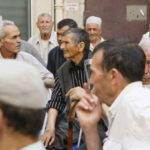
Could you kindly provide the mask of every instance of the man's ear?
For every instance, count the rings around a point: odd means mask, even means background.
[[[102,27],[100,27],[99,30],[100,36],[102,32]]]
[[[109,72],[109,76],[112,84],[114,85],[118,83],[118,81],[119,83],[122,77],[121,73],[115,68],[112,68]]]
[[[39,23],[38,22],[36,23],[38,30],[39,28]]]
[[[0,132],[2,130],[6,123],[6,119],[4,117],[2,109],[0,109]]]
[[[81,43],[78,43],[79,52],[83,52],[85,47],[85,43],[83,42],[79,42]]]

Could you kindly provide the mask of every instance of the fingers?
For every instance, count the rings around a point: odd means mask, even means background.
[[[49,145],[52,145],[54,142],[55,141],[55,137],[52,137],[49,143]]]
[[[43,143],[46,148],[47,146],[52,144],[53,144],[53,143],[55,140],[55,135],[50,135],[49,131],[48,134],[46,131],[45,134],[43,134],[40,138],[40,139]]]
[[[69,96],[71,100],[75,100],[73,99],[80,100],[85,94],[85,90],[83,88],[79,87],[76,87],[71,89],[67,92],[66,96]]]

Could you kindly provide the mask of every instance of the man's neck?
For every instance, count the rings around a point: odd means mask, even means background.
[[[38,140],[36,139],[32,139],[31,137],[22,135],[22,134],[15,132],[10,132],[10,134],[7,130],[5,133],[3,132],[0,138],[0,149],[3,150],[18,150],[22,148],[31,144],[32,144]]]
[[[84,55],[83,53],[79,53],[81,54],[75,55],[77,56],[71,59],[75,64],[76,65],[78,65],[81,61],[83,59]]]
[[[42,34],[41,37],[42,40],[49,40],[51,35],[50,33],[48,34]]]
[[[8,59],[15,59],[17,55],[16,53],[12,53],[7,51],[8,50],[4,50],[3,47],[0,51],[3,58]]]
[[[94,48],[100,43],[101,39],[101,37],[96,39],[92,41],[91,40],[91,44],[92,44]]]

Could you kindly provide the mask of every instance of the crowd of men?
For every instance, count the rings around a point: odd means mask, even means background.
[[[150,37],[146,33],[138,44],[131,39],[127,38],[118,38],[107,40],[102,37],[102,19],[95,16],[88,17],[85,24],[85,29],[81,29],[73,19],[64,19],[57,23],[57,31],[55,32],[53,27],[54,23],[50,14],[46,13],[41,13],[37,20],[38,34],[30,38],[28,42],[21,39],[21,34],[19,29],[13,21],[5,20],[0,21],[0,92],[0,149],[5,150],[9,149],[14,150],[68,150],[68,131],[72,130],[73,135],[72,140],[72,147],[78,143],[78,150],[133,150],[148,150],[150,146],[150,128],[149,126],[150,120]],[[91,74],[88,80],[84,61],[91,59],[90,70]],[[69,123],[69,113],[73,102],[76,106],[74,111],[73,122]],[[44,127],[44,133],[41,134],[44,118],[46,119],[46,124]],[[92,86],[91,90],[87,82]],[[47,112],[47,118],[44,117]]]

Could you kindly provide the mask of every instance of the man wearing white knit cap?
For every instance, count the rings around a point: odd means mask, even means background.
[[[86,23],[86,30],[89,34],[90,40],[90,49],[92,52],[94,48],[100,43],[104,41],[105,40],[101,37],[102,29],[102,19],[98,17],[94,16],[91,16],[87,18]]]
[[[46,102],[45,99],[45,90],[44,85],[39,74],[36,69],[32,66],[23,62],[19,62],[14,60],[0,60],[0,150],[7,150],[9,149],[14,150],[45,150],[43,145],[38,139],[39,131],[41,130],[44,117],[43,107],[44,107]],[[17,82],[19,78],[19,82]]]

